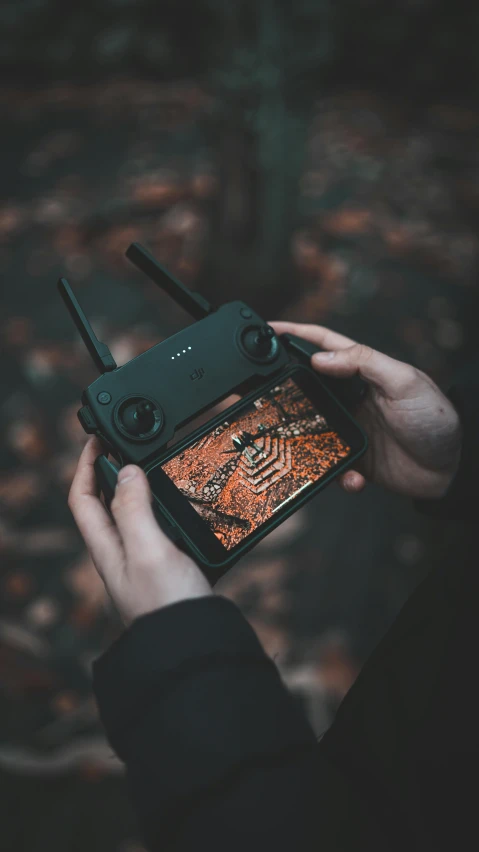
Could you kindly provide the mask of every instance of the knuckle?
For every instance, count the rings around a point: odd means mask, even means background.
[[[426,374],[424,373],[419,369],[411,365],[407,365],[408,367],[409,375],[411,379],[416,381],[418,380],[422,380],[426,378]]]
[[[396,380],[395,382],[396,392],[401,395],[417,395],[418,389],[423,383],[424,376],[419,369],[407,363],[399,362],[396,369]]]
[[[374,353],[373,348],[365,344],[357,343],[358,351],[357,349],[358,359],[363,363],[368,361],[373,357]]]
[[[405,364],[403,371],[403,384],[409,387],[417,384],[425,379],[426,377],[424,373],[413,365]]]
[[[432,380],[427,374],[420,369],[411,365],[409,365],[411,372],[411,378],[417,381],[426,382],[424,383],[430,384]]]

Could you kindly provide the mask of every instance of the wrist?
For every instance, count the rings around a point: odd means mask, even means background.
[[[177,603],[196,598],[211,596],[213,591],[211,586],[197,566],[193,562],[184,566],[180,564],[173,565],[169,576],[159,573],[157,568],[149,574],[148,578],[143,577],[143,583],[140,576],[128,595],[123,594],[121,603],[117,607],[124,623],[128,627],[138,618]]]
[[[211,596],[214,592],[210,589],[205,591],[199,591],[188,593],[172,592],[171,595],[165,595],[161,601],[151,602],[147,605],[140,605],[136,607],[130,607],[122,608],[119,613],[124,624],[128,629],[138,618],[166,608],[172,605],[199,598]]]

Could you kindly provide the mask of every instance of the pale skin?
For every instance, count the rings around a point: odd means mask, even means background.
[[[321,326],[271,321],[271,325],[278,334],[293,333],[327,351],[320,360],[312,359],[311,366],[320,374],[346,378],[358,374],[369,384],[369,393],[356,416],[369,438],[369,448],[356,467],[337,478],[340,485],[347,493],[360,493],[369,481],[410,498],[439,499],[446,492],[457,470],[461,449],[461,428],[458,414],[452,404],[429,377],[415,368]],[[142,469],[131,464],[122,469],[119,478],[134,476],[118,485],[111,507],[113,521],[100,499],[93,466],[95,459],[103,451],[100,441],[92,435],[83,449],[69,494],[68,503],[92,560],[124,624],[128,626],[139,616],[176,602],[212,594],[212,588],[194,561],[175,546],[160,529],[153,514],[149,483]]]

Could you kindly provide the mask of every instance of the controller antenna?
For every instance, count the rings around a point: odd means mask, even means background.
[[[107,345],[98,340],[88,320],[80,306],[69,284],[65,278],[60,278],[57,286],[68,310],[69,311],[91,357],[100,373],[110,372],[118,367]]]
[[[136,242],[130,245],[126,252],[128,259],[171,297],[196,320],[200,320],[212,313],[214,309],[206,299],[198,293],[191,291],[177,279],[151,255],[149,251]]]

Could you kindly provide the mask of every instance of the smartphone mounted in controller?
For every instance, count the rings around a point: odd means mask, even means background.
[[[242,301],[231,301],[215,309],[204,297],[186,288],[142,246],[134,242],[125,253],[130,260],[192,316],[196,322],[118,368],[107,345],[99,341],[67,281],[61,277],[57,286],[100,376],[84,390],[78,417],[86,433],[99,436],[105,451],[94,463],[97,480],[109,509],[119,467],[131,463],[141,466],[149,477],[157,520],[167,535],[193,557],[213,584],[249,549],[362,454],[366,447],[366,437],[351,415],[363,397],[365,385],[359,380],[320,379],[309,367],[311,355],[319,348],[293,335],[278,335],[256,312]],[[242,399],[171,448],[177,431],[234,393],[242,394]]]

